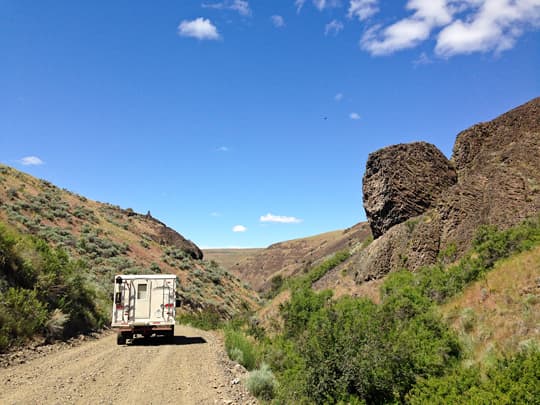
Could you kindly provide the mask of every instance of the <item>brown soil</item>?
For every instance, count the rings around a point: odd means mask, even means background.
[[[258,403],[246,390],[241,382],[247,375],[246,370],[228,360],[223,348],[222,336],[215,332],[207,332],[177,324],[173,343],[166,343],[163,339],[137,340],[126,346],[117,346],[115,334],[108,334],[101,338],[62,348],[42,357],[29,360],[21,359],[19,364],[0,369],[0,403],[4,404],[122,404],[145,403],[166,404],[170,403],[189,404],[253,404]]]

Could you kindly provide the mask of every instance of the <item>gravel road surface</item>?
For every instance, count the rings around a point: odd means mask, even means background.
[[[0,369],[0,404],[174,404],[257,404],[256,400],[249,395],[240,381],[246,376],[246,370],[228,360],[224,352],[221,335],[214,332],[207,332],[177,324],[173,343],[167,343],[164,339],[136,340],[128,346],[117,346],[115,334],[109,334],[101,338],[70,347],[18,364]]]

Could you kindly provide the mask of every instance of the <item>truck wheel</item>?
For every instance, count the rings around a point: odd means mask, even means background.
[[[120,333],[118,333],[117,336],[117,345],[122,345],[126,344],[126,339],[124,335]]]

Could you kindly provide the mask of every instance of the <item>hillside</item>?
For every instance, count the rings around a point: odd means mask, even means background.
[[[225,248],[223,249],[203,249],[203,252],[205,259],[210,261],[213,260],[220,264],[224,268],[229,271],[235,267],[237,263],[241,262],[249,257],[254,256],[262,250],[261,248],[249,248],[245,249],[239,248]]]
[[[217,261],[239,278],[245,281],[258,291],[264,291],[270,288],[272,278],[278,276],[289,278],[304,273],[338,251],[358,249],[366,239],[370,238],[371,234],[367,223],[360,223],[348,229],[329,232],[323,234],[277,243],[239,260],[233,264],[225,264],[220,257],[214,257]]]
[[[462,294],[449,301],[441,307],[442,314],[466,343],[467,354],[474,362],[489,363],[494,357],[513,353],[534,342],[540,343],[540,246],[535,249],[521,253],[498,263],[493,270],[480,280],[467,287]]]
[[[128,208],[124,209],[109,204],[97,202],[59,188],[47,181],[38,179],[4,165],[0,165],[0,221],[24,235],[33,235],[44,240],[53,247],[64,249],[72,260],[83,260],[78,265],[85,278],[96,287],[99,295],[108,298],[112,290],[113,275],[121,273],[172,273],[178,276],[180,283],[180,293],[184,303],[182,311],[210,310],[228,318],[242,309],[255,307],[258,297],[240,281],[215,263],[203,260],[203,254],[196,245],[149,214],[139,214]],[[1,278],[5,281],[5,274],[0,274]]]

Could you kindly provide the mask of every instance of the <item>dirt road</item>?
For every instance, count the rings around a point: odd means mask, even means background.
[[[177,324],[174,342],[169,343],[159,338],[146,342],[141,339],[128,346],[117,346],[114,334],[32,360],[27,363],[0,369],[0,404],[198,404],[250,404],[256,402],[237,381],[245,371],[229,362],[226,358],[219,337],[212,332],[206,332]]]

